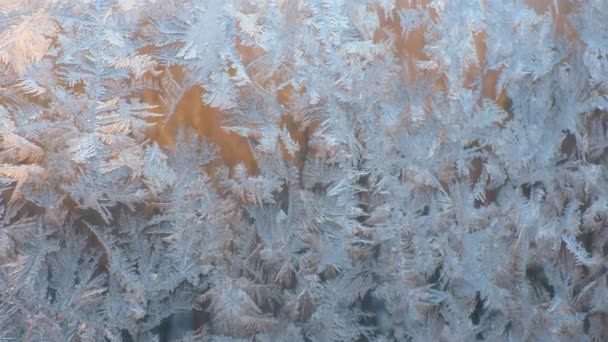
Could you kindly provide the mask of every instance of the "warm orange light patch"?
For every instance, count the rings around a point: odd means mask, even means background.
[[[257,166],[246,139],[234,133],[226,132],[222,127],[222,113],[218,110],[207,105],[202,100],[203,88],[195,84],[183,96],[175,108],[173,113],[167,113],[171,116],[167,123],[163,125],[163,119],[158,120],[157,126],[148,134],[162,146],[171,146],[178,131],[182,127],[188,127],[194,129],[200,137],[204,137],[219,148],[222,161],[227,165],[231,167],[239,163],[244,163],[250,172],[255,172]],[[158,105],[160,113],[164,110],[157,94],[152,91],[146,91],[145,96],[148,103]]]

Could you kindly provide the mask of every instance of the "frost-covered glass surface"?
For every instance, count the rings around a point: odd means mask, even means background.
[[[608,340],[608,186],[606,170],[608,158],[608,3],[604,0],[104,0],[0,0],[0,340],[17,341],[596,341]]]

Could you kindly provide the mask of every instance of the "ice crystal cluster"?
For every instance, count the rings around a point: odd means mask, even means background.
[[[598,0],[0,0],[0,341],[473,341],[606,341],[608,337],[608,100],[608,1]],[[216,120],[221,133],[213,134],[192,128],[192,121],[204,124]]]

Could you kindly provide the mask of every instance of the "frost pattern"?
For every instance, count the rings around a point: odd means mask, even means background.
[[[522,0],[506,1],[434,0],[412,1],[333,0],[223,1],[93,0],[13,1],[0,1],[0,339],[22,341],[499,341],[607,340],[608,296],[608,163],[608,4],[603,0]],[[219,123],[224,131],[203,136],[183,127],[161,139],[160,131],[178,121]],[[188,121],[179,117],[183,111],[191,111]]]

